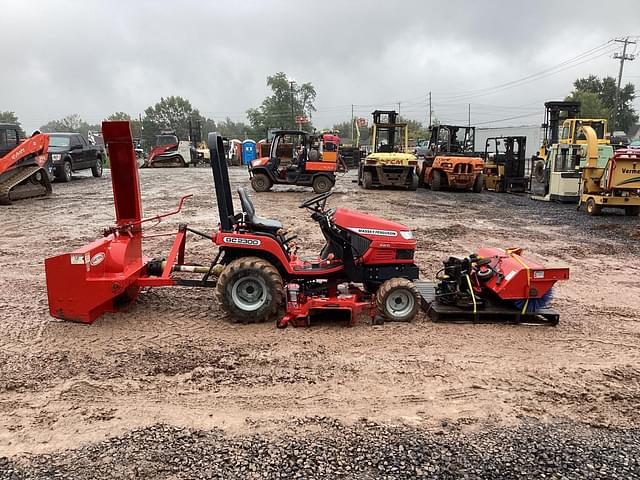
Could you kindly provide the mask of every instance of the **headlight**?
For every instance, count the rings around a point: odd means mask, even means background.
[[[413,239],[413,235],[411,231],[400,231],[400,234],[404,239],[409,240]]]
[[[52,154],[51,158],[53,162],[54,161],[59,161],[61,158],[61,154]]]

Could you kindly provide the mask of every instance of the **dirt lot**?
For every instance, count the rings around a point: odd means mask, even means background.
[[[523,196],[487,193],[368,191],[360,190],[349,175],[340,179],[329,203],[373,213],[408,224],[418,237],[418,260],[423,278],[431,278],[445,256],[466,254],[481,246],[522,246],[536,262],[571,267],[571,279],[556,286],[554,307],[562,314],[559,327],[433,324],[422,316],[414,323],[374,327],[364,320],[352,329],[328,320],[307,328],[278,330],[271,324],[241,326],[224,319],[209,289],[160,289],[146,291],[128,314],[108,315],[88,326],[57,321],[48,315],[43,258],[78,247],[95,238],[114,218],[108,172],[102,179],[78,176],[69,184],[54,184],[54,197],[22,202],[0,210],[3,233],[0,248],[0,455],[18,463],[84,446],[158,424],[221,432],[229,436],[278,433],[284,421],[296,435],[295,419],[326,417],[350,426],[364,418],[382,425],[402,425],[427,431],[452,423],[471,433],[493,428],[516,428],[524,422],[577,422],[589,426],[626,429],[640,427],[640,239],[639,220],[612,213],[596,219],[575,211],[575,207],[532,202]],[[148,214],[172,210],[181,194],[195,193],[181,216],[167,219],[155,231],[174,231],[180,221],[207,232],[217,225],[217,211],[209,169],[141,170],[144,211]],[[306,212],[294,207],[311,192],[280,187],[273,192],[252,195],[260,216],[279,218],[299,234],[304,254],[311,255],[321,248],[321,234]],[[203,261],[215,256],[215,248],[204,239],[188,238],[188,260]],[[167,254],[170,237],[146,240],[145,249],[150,256]],[[248,183],[245,169],[232,169],[233,187]]]

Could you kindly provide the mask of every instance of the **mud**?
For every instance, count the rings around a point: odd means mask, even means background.
[[[171,288],[145,291],[129,313],[105,316],[89,326],[58,321],[48,315],[43,258],[74,249],[94,239],[114,218],[108,170],[102,179],[77,176],[70,184],[55,184],[53,197],[15,203],[0,210],[3,232],[0,244],[0,455],[12,458],[76,448],[159,423],[242,435],[279,430],[280,421],[319,415],[350,424],[363,417],[385,424],[404,424],[426,429],[448,422],[460,422],[469,430],[518,424],[523,416],[544,422],[559,418],[604,427],[637,427],[640,422],[640,281],[639,219],[612,213],[594,219],[574,207],[534,202],[523,196],[489,193],[364,191],[353,182],[353,173],[339,179],[331,204],[369,212],[410,225],[418,241],[417,262],[425,279],[432,278],[446,256],[467,254],[482,246],[521,246],[534,261],[571,267],[571,280],[556,285],[554,306],[561,316],[559,327],[433,324],[422,315],[413,323],[374,327],[364,319],[353,328],[331,320],[318,321],[311,328],[278,330],[271,324],[240,326],[225,320],[210,289]],[[201,231],[211,231],[217,224],[217,209],[209,169],[140,170],[144,212],[149,215],[174,209],[181,194],[194,193],[180,216],[167,219],[149,233],[173,232],[182,221]],[[307,189],[277,187],[273,192],[252,195],[259,215],[278,219],[298,233],[303,255],[316,255],[323,241],[316,224],[297,205],[312,194]],[[206,263],[217,249],[206,239],[189,236],[187,260]],[[145,253],[151,257],[166,254],[173,238],[158,237],[145,240]],[[246,170],[232,168],[233,188],[248,184]]]

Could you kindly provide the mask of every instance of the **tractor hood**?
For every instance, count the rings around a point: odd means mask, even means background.
[[[413,236],[409,228],[402,224],[395,222],[382,219],[378,217],[355,211],[342,208],[337,208],[332,221],[341,228],[347,229],[362,236],[375,240],[380,240],[385,239],[391,241],[395,239],[401,241],[412,240]]]

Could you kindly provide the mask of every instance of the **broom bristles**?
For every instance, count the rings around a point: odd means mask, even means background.
[[[553,298],[553,288],[551,288],[540,298],[533,298],[529,299],[527,306],[526,313],[533,313],[549,305]],[[521,299],[519,300],[512,300],[512,302],[516,308],[522,310],[525,304],[526,299]]]

